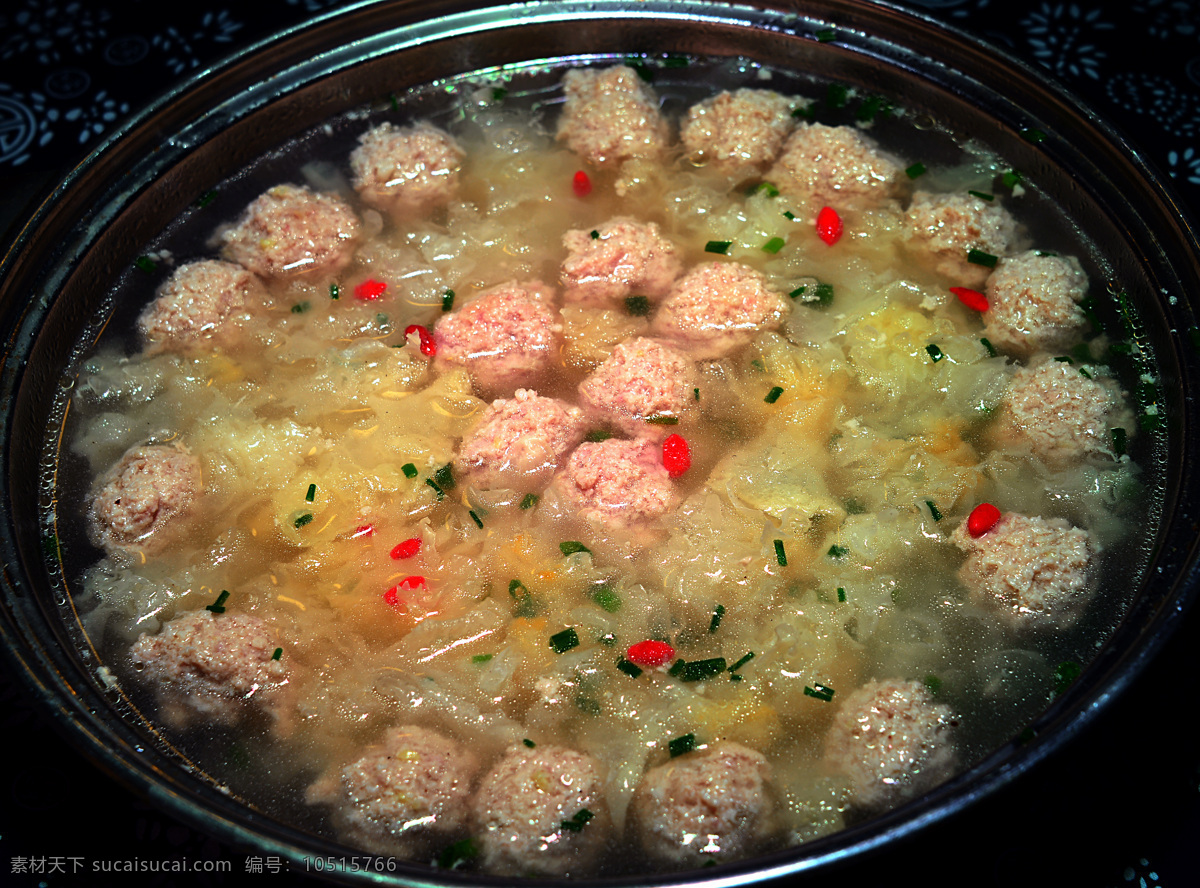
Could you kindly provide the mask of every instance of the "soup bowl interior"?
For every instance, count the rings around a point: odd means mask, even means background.
[[[1197,496],[1194,382],[1197,372],[1193,294],[1200,292],[1196,242],[1173,201],[1138,156],[1096,117],[1036,73],[932,22],[873,2],[813,2],[801,13],[768,4],[737,6],[696,2],[617,3],[600,0],[484,7],[448,1],[432,16],[423,3],[385,2],[362,5],[280,35],[158,101],[74,171],[28,223],[4,260],[3,296],[5,440],[3,533],[5,646],[44,704],[92,757],[156,803],[224,837],[290,858],[345,855],[344,847],[243,805],[177,748],[111,683],[75,609],[70,562],[61,556],[82,534],[57,522],[59,440],[83,346],[108,324],[132,320],[131,307],[114,304],[113,289],[157,237],[221,182],[230,215],[249,198],[238,191],[239,171],[255,163],[269,173],[292,162],[277,146],[306,138],[324,120],[430,82],[556,64],[681,55],[749,60],[846,84],[906,110],[894,137],[911,140],[931,164],[960,147],[947,133],[970,134],[1026,174],[1029,203],[1072,221],[1096,260],[1091,277],[1124,294],[1103,308],[1106,322],[1125,325],[1154,361],[1163,431],[1138,438],[1139,456],[1156,466],[1154,525],[1146,528],[1123,578],[1132,592],[1125,614],[1080,678],[1016,737],[946,784],[900,809],[795,848],[719,868],[730,884],[811,869],[880,846],[949,813],[1008,782],[1077,734],[1110,698],[1121,691],[1181,620],[1196,587],[1193,523]],[[401,863],[391,876],[415,883],[454,883],[459,875]]]

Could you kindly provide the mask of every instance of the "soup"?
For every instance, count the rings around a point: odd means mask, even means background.
[[[1032,183],[971,142],[922,127],[879,99],[741,62],[673,59],[445,83],[333,121],[224,185],[164,236],[115,292],[116,318],[83,366],[73,395],[68,444],[85,491],[74,496],[93,543],[80,583],[88,627],[118,684],[204,772],[255,807],[370,853],[507,875],[611,875],[688,869],[810,840],[914,799],[1013,737],[1064,688],[1120,617],[1152,505],[1135,454],[1151,453],[1152,407],[1135,419],[1132,386],[1154,387],[1136,344],[1105,334],[1092,296],[1101,267],[1065,219],[1048,217]]]

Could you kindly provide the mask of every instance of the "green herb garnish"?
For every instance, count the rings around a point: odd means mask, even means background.
[[[507,96],[508,92],[507,89],[500,87],[496,87],[492,89],[492,100],[498,102],[503,101]]]
[[[205,609],[215,614],[225,613],[225,609],[224,605],[229,598],[231,593],[227,590],[222,590],[213,604],[207,605]]]
[[[536,748],[536,743],[530,739],[524,738],[522,741],[524,745],[528,748]]]
[[[995,268],[999,257],[978,249],[969,249],[967,255],[967,262],[990,268]]]
[[[559,544],[560,550],[564,557],[579,553],[586,553],[591,554],[591,550],[582,543],[578,541],[564,541]]]
[[[488,653],[486,654],[479,654],[471,656],[471,662],[475,664],[482,664],[488,662],[494,658],[494,654]]]
[[[834,289],[832,284],[824,283],[818,283],[814,292],[815,300],[818,304],[825,306],[829,305],[833,301],[834,295]]]
[[[783,540],[779,539],[774,539],[774,548],[778,566],[785,567],[787,566],[787,559]]]
[[[717,604],[714,610],[712,617],[710,621],[709,632],[714,633],[718,630],[725,612],[725,607],[721,604]]]
[[[598,443],[609,439],[613,437],[612,432],[604,429],[589,431],[585,436],[585,441],[593,443]]]
[[[679,676],[682,681],[687,682],[706,680],[722,673],[726,670],[726,662],[724,658],[719,657],[702,660],[686,662],[680,671]]]
[[[539,496],[528,492],[522,499],[519,508],[523,510],[527,510],[536,506],[539,500]]]
[[[667,745],[670,757],[673,758],[690,752],[694,750],[696,746],[696,739],[694,733],[689,733],[670,740]]]
[[[611,613],[616,613],[621,609],[622,601],[615,591],[611,582],[605,582],[600,584],[592,591],[591,596],[592,600],[605,611]]]
[[[277,647],[273,652],[271,658],[272,660],[277,661],[281,660],[281,658],[283,651],[282,647]]]
[[[848,91],[847,87],[843,84],[837,83],[830,83],[827,88],[825,98],[825,103],[831,108],[839,108],[844,106],[846,102]]]
[[[985,201],[994,201],[994,195],[989,193],[975,190],[968,190],[968,194],[969,194]]]
[[[437,864],[439,868],[452,870],[457,869],[478,856],[479,851],[472,838],[465,838],[450,845],[437,856]]]
[[[1079,677],[1082,671],[1081,665],[1074,661],[1065,661],[1058,664],[1055,669],[1055,674],[1056,694],[1060,695],[1065,692],[1070,685]]]
[[[316,493],[317,488],[315,482],[309,485],[305,496],[305,500],[310,503],[314,501]]]
[[[1004,187],[1011,189],[1023,181],[1023,176],[1018,170],[1010,170],[1003,173],[1001,180]]]
[[[593,813],[587,809],[580,809],[572,818],[561,822],[561,828],[568,831],[577,832],[581,831],[586,824],[594,817]]]
[[[412,462],[401,465],[401,470],[405,477],[411,479],[416,477],[419,473],[417,467]]]
[[[725,255],[732,245],[733,241],[721,241],[714,240],[706,242],[704,252]]]
[[[649,299],[644,296],[628,296],[624,301],[626,313],[635,317],[644,317],[650,315],[652,306]]]
[[[849,554],[849,549],[840,545],[835,544],[830,547],[827,553],[828,557],[840,559]]]
[[[936,363],[942,360],[946,356],[936,344],[931,344],[926,346],[926,350],[933,363]]]
[[[932,500],[926,500],[925,502],[935,522],[942,520],[943,515]]]
[[[786,242],[784,238],[780,237],[772,237],[762,246],[762,250],[770,254],[777,254],[785,246]]]
[[[483,529],[483,523],[481,519],[478,515],[474,510],[469,510],[469,515],[473,521],[479,529]]]
[[[905,173],[909,179],[915,179],[926,173],[927,169],[924,163],[918,162],[906,168]]]
[[[436,471],[432,477],[437,486],[445,490],[449,490],[454,488],[456,484],[454,477],[451,463],[447,463]]]
[[[839,603],[844,603],[847,599],[846,592],[844,587],[837,587],[837,599]]]
[[[295,518],[294,523],[294,528],[299,529],[310,523],[314,519],[314,515],[311,513],[304,513]]]
[[[340,297],[340,286],[336,283],[331,283],[329,287],[329,295],[332,300],[338,300]]]
[[[752,196],[756,194],[763,194],[769,198],[774,198],[779,196],[780,192],[778,188],[772,183],[767,181],[763,181],[751,187],[747,192],[747,196]]]
[[[941,690],[943,682],[939,677],[931,674],[924,677],[923,682],[924,685],[931,695],[937,695]]]
[[[728,671],[731,673],[735,673],[743,666],[755,657],[754,652],[748,652],[730,667]]]
[[[600,239],[600,232],[594,228],[590,233],[590,236],[592,240]]]
[[[679,417],[666,414],[655,414],[645,418],[645,423],[653,425],[675,425],[679,423]]]
[[[1115,427],[1110,429],[1111,436],[1114,453],[1118,456],[1125,455],[1127,446],[1127,434],[1125,428]]]
[[[622,657],[617,660],[617,669],[634,679],[639,677],[643,674],[643,670],[635,664]]]
[[[826,28],[815,31],[815,36],[818,41],[823,43],[835,40],[837,35],[836,30],[832,28]]]
[[[815,119],[815,108],[812,101],[802,106],[798,106],[791,111],[791,116],[795,118],[811,120]]]
[[[995,357],[999,354],[993,344],[986,338],[981,337],[979,341],[985,348],[990,357]]]
[[[549,637],[549,643],[551,647],[556,653],[561,654],[578,646],[580,642],[577,632],[574,628],[568,628]]]
[[[135,267],[144,273],[151,274],[157,271],[158,266],[149,256],[143,255],[138,257],[134,262]]]
[[[626,65],[634,70],[640,79],[648,83],[654,81],[654,72],[643,60],[630,58],[626,60]]]
[[[892,108],[890,104],[883,98],[879,96],[869,96],[862,103],[856,113],[857,120],[864,123],[873,121],[879,115],[887,116],[891,112]]]
[[[813,687],[805,686],[804,691],[805,695],[827,702],[831,701],[835,693],[833,689],[820,684],[815,684]]]
[[[291,306],[290,311],[294,314],[303,314],[311,309],[311,302],[307,301],[302,301]]]
[[[444,498],[445,494],[442,488],[431,478],[427,478],[424,483],[433,489],[436,495],[437,501],[441,501]]]
[[[442,298],[442,312],[450,312],[453,307],[456,294],[453,289],[448,289],[444,291]]]
[[[764,402],[771,404],[776,403],[784,390],[781,386],[775,386],[770,389],[768,393],[764,398]]]

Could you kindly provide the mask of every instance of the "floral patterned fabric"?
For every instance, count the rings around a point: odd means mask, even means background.
[[[1200,865],[1192,840],[1200,831],[1200,747],[1177,715],[1180,677],[1196,674],[1196,618],[1137,683],[1063,752],[971,809],[923,831],[903,846],[804,885],[948,884],[977,886],[1066,885],[1082,888],[1193,885]],[[337,0],[255,0],[249,3],[153,4],[144,0],[6,0],[0,10],[0,232],[13,221],[29,198],[48,187],[133,112],[171,83],[280,28],[344,4]],[[132,795],[63,744],[0,663],[0,732],[5,736],[8,767],[0,771],[0,884],[20,886],[127,885],[284,885],[293,882],[280,859],[223,845],[201,831],[179,823]],[[1119,128],[1171,182],[1194,212],[1200,203],[1200,0],[1126,0],[1120,4],[1045,2],[1041,0],[909,0],[903,5],[968,31],[1049,72]],[[116,860],[215,862],[227,871],[179,874],[137,871],[114,878],[94,875],[99,861]]]

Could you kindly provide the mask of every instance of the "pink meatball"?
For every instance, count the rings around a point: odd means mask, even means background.
[[[248,303],[260,301],[266,296],[265,288],[256,276],[239,265],[216,260],[204,260],[180,266],[158,289],[155,300],[143,311],[138,321],[139,330],[151,350],[188,349],[218,336],[225,321],[244,310]]]
[[[614,166],[633,157],[658,157],[668,144],[669,129],[660,111],[657,97],[630,66],[617,66],[606,69],[576,69],[568,71],[562,81],[566,98],[558,124],[557,138],[582,157],[597,166]]]
[[[721,357],[750,343],[760,331],[778,329],[790,309],[786,298],[770,288],[765,277],[750,267],[734,262],[711,262],[697,266],[678,280],[660,307],[651,325],[651,332],[672,341],[697,359]]]
[[[603,850],[612,832],[599,763],[589,755],[561,747],[540,745],[534,749],[512,748],[484,778],[471,806],[484,868],[495,875],[565,876],[588,873]]]
[[[974,601],[999,612],[1014,628],[1042,626],[1064,627],[1073,624],[1094,593],[1095,568],[1100,546],[1092,535],[1062,519],[1049,519],[1004,512],[999,521],[979,537],[971,536],[965,520],[954,532],[951,540],[968,555],[958,575]]]
[[[679,497],[664,465],[661,444],[644,439],[634,440],[609,439],[598,443],[584,442],[574,451],[563,470],[555,478],[552,486],[566,506],[584,520],[599,523],[617,531],[638,531],[677,508]]]
[[[585,432],[583,410],[556,399],[538,396],[533,390],[518,389],[512,399],[498,399],[484,411],[477,425],[463,440],[456,462],[459,473],[471,483],[482,488],[510,487],[516,489],[531,489],[544,487],[567,453],[581,441]]]
[[[199,461],[181,446],[146,446],[129,448],[117,464],[96,482],[91,510],[93,539],[109,552],[125,551],[151,554],[162,550],[173,538],[173,528],[183,522],[202,487]]]
[[[130,658],[143,677],[153,683],[169,717],[176,722],[185,722],[197,716],[223,723],[233,723],[240,718],[249,702],[272,705],[287,682],[288,669],[283,657],[275,659],[275,652],[279,645],[272,629],[261,619],[252,615],[216,614],[204,609],[182,614],[166,624],[157,635],[141,635],[131,649]]]
[[[632,800],[630,816],[646,853],[657,861],[676,867],[700,866],[710,861],[719,863],[746,856],[762,841],[769,829],[768,762],[760,753],[734,742],[721,742],[706,750],[689,753],[647,771]]]
[[[1067,347],[1079,340],[1088,320],[1078,305],[1085,296],[1088,282],[1080,264],[1074,257],[1062,257],[1031,250],[1009,259],[1002,259],[988,278],[986,289],[989,307],[984,316],[985,324],[984,335],[1000,350],[1023,356],[1038,351],[1050,351]]]
[[[435,328],[436,360],[440,368],[456,366],[469,371],[476,389],[480,393],[505,393],[532,385],[558,360],[561,342],[561,324],[555,303],[555,293],[550,287],[536,281],[528,283],[514,282],[498,286],[484,292],[453,313],[443,316]]]
[[[782,153],[769,175],[782,192],[805,201],[813,208],[829,203],[840,210],[848,206],[872,206],[893,195],[901,167],[894,158],[880,150],[871,139],[852,127],[829,127],[816,123],[800,125],[785,142]]]
[[[685,151],[697,163],[714,163],[733,171],[751,171],[764,168],[775,160],[795,122],[791,114],[795,101],[770,90],[740,89],[734,92],[724,91],[691,107],[679,134]]]
[[[629,217],[617,217],[594,230],[570,230],[563,236],[563,245],[569,252],[560,272],[565,301],[603,308],[611,307],[632,294],[657,300],[666,294],[682,269],[674,243],[662,236],[656,223],[641,223]]]
[[[674,431],[680,420],[690,415],[695,409],[694,389],[698,384],[696,369],[690,358],[658,340],[643,338],[636,338],[617,343],[609,357],[579,385],[581,402],[595,416],[634,436],[662,438]]]
[[[228,257],[260,275],[269,278],[286,278],[295,276],[320,277],[334,274],[348,263],[353,254],[361,229],[361,222],[348,204],[334,194],[316,193],[307,188],[284,184],[271,188],[249,205],[236,225],[223,233],[224,252]]]
[[[883,810],[913,798],[948,778],[956,763],[957,755],[950,741],[951,729],[957,724],[948,706],[936,704],[922,682],[893,680],[871,682],[846,696],[836,714],[825,743],[825,760],[835,770],[850,779],[855,806],[871,811]]]
[[[1003,400],[1005,410],[997,435],[1010,442],[1027,444],[1035,455],[1052,468],[1062,468],[1092,457],[1114,457],[1110,430],[1115,424],[1133,428],[1121,396],[1108,385],[1083,375],[1077,367],[1060,361],[1046,361],[1036,366],[1021,368],[1014,374]]]
[[[474,782],[480,767],[477,757],[464,745],[451,737],[423,727],[405,726],[390,729],[381,743],[366,750],[362,757],[314,783],[305,795],[308,802],[334,804],[334,822],[340,836],[356,845],[376,853],[410,857],[429,849],[432,842],[444,842],[466,829]]]
[[[988,201],[968,193],[932,193],[919,191],[914,194],[906,215],[909,232],[908,248],[926,258],[935,270],[962,286],[977,287],[984,283],[990,272],[989,268],[967,261],[969,250],[977,250],[997,256],[1005,256],[1016,235],[1016,221],[998,200]]]
[[[367,204],[399,214],[423,213],[449,202],[457,192],[459,172],[464,152],[451,135],[427,123],[403,128],[385,122],[369,130],[359,138],[360,145],[349,156],[354,188]]]

